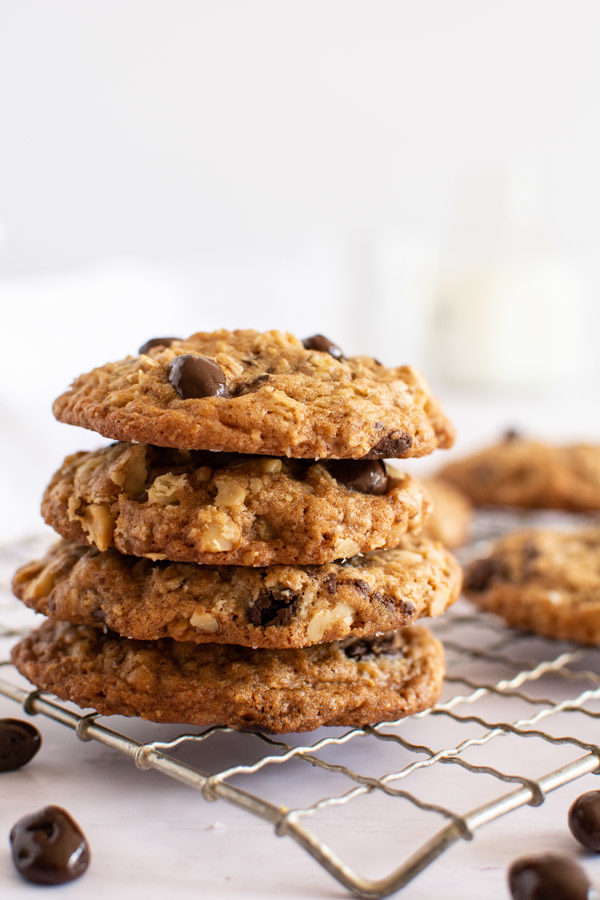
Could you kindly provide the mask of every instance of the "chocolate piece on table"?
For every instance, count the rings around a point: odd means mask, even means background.
[[[26,764],[35,756],[41,745],[41,736],[37,728],[29,722],[11,718],[1,718],[0,723],[0,772],[13,771],[20,768]]]
[[[568,815],[568,823],[573,836],[585,847],[600,854],[600,790],[595,790],[582,794],[570,807]]]
[[[24,879],[35,884],[56,885],[72,881],[80,877],[86,870],[89,864],[90,852],[86,838],[78,825],[65,810],[60,807],[51,805],[21,819],[14,825],[10,833],[10,841],[13,861],[18,871]]]
[[[588,878],[577,862],[569,857],[555,854],[523,857],[513,862],[509,870],[508,877],[509,887],[513,900],[588,900],[590,885]]]

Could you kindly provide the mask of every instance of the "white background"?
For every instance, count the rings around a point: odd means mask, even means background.
[[[118,256],[189,263],[217,253],[301,255],[330,232],[332,240],[372,238],[393,229],[436,237],[446,224],[458,176],[512,164],[539,172],[545,187],[544,213],[551,238],[565,251],[595,253],[600,235],[598,161],[600,150],[597,93],[600,71],[597,43],[600,12],[594,0],[513,0],[484,4],[473,0],[401,2],[234,0],[105,0],[101,2],[4,0],[0,40],[1,128],[0,215],[6,231],[3,270],[11,275],[62,269]],[[247,309],[241,318],[254,322],[255,311]]]

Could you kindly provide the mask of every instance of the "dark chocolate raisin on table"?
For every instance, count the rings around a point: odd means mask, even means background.
[[[13,771],[20,768],[29,762],[37,753],[41,745],[41,736],[37,728],[32,724],[26,721],[10,718],[1,718],[0,723],[0,772]]]
[[[600,790],[586,792],[574,801],[568,812],[568,824],[573,835],[584,847],[600,854]]]
[[[585,873],[575,860],[569,857],[555,854],[524,857],[515,860],[509,870],[508,878],[509,886],[513,900],[588,900],[591,885]]]
[[[89,845],[79,826],[66,811],[60,807],[51,805],[21,819],[14,825],[10,833],[10,842],[13,861],[17,870],[24,879],[34,884],[57,885],[72,881],[80,877],[88,867],[90,859]]]

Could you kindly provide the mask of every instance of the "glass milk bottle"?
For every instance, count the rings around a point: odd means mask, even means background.
[[[576,268],[567,260],[551,252],[541,224],[540,193],[534,180],[520,173],[469,180],[463,183],[456,212],[452,239],[446,254],[442,256],[435,289],[431,342],[438,377],[448,383],[487,388],[537,388],[572,383],[585,373],[588,343],[585,326],[585,300],[582,282]]]

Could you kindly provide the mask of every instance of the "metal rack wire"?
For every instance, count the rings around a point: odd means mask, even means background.
[[[15,637],[32,625],[30,617],[9,594],[9,577],[16,566],[40,552],[39,541],[32,540],[0,550],[0,666],[0,694],[22,705],[27,714],[42,714],[71,729],[81,741],[97,741],[125,755],[140,769],[153,769],[202,793],[206,800],[224,800],[272,824],[277,835],[291,837],[341,884],[358,897],[381,898],[400,890],[456,842],[472,839],[477,829],[525,805],[540,806],[548,793],[600,767],[600,746],[594,742],[600,710],[600,651],[513,632],[460,603],[432,627],[446,646],[448,672],[444,696],[436,707],[405,720],[352,729],[323,729],[309,736],[291,736],[284,740],[257,733],[241,735],[224,726],[182,733],[121,718],[105,719],[92,711],[88,713],[27,686],[8,661],[8,648]],[[404,828],[402,844],[412,837],[415,844],[401,865],[382,878],[363,878],[320,833],[336,834],[336,816],[360,806],[360,823],[369,799],[376,798],[395,830]],[[491,750],[502,740],[502,766],[493,763]],[[301,770],[302,778],[286,777]]]

